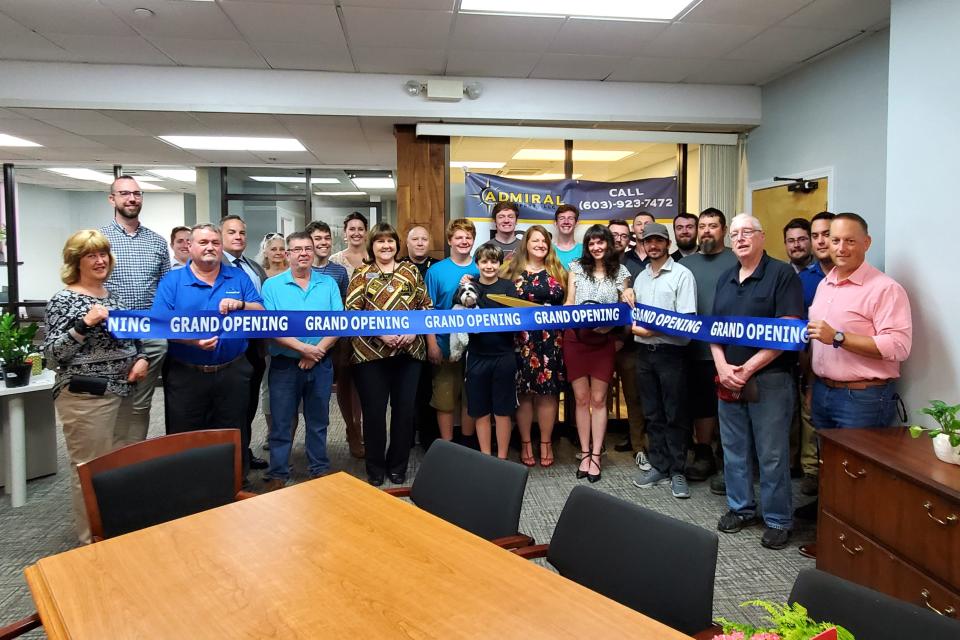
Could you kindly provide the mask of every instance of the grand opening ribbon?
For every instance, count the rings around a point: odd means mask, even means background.
[[[625,325],[635,323],[665,334],[710,342],[786,350],[802,350],[807,341],[804,321],[783,319],[699,316],[682,314],[638,304],[632,311],[627,304],[621,304],[417,311],[323,311],[301,312],[273,311],[243,311],[223,315],[213,311],[166,312],[144,311],[112,311],[107,321],[107,330],[118,338],[185,339],[207,338],[215,335],[224,338],[255,338],[329,336],[348,337],[365,335],[509,332],[543,329],[588,328]]]

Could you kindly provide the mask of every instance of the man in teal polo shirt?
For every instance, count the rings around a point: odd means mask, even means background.
[[[163,374],[166,427],[167,434],[201,429],[232,428],[240,429],[246,418],[250,378],[253,368],[245,357],[247,339],[212,337],[203,339],[170,340]],[[159,282],[152,309],[161,312],[217,311],[224,315],[235,311],[263,309],[261,298],[249,277],[239,268],[222,263],[221,231],[213,224],[205,223],[194,226],[191,232],[190,260],[184,268],[171,271]],[[244,441],[241,446],[245,451],[250,442]]]
[[[305,444],[310,478],[316,478],[329,472],[329,461],[326,451],[326,436],[329,423],[329,405],[333,380],[333,366],[328,354],[337,341],[337,337],[285,337],[272,339],[268,346],[271,358],[268,376],[273,425],[269,435],[270,461],[266,491],[283,488],[290,475],[289,459],[292,443],[292,429],[301,401],[306,425]],[[294,232],[287,237],[287,259],[291,268],[265,281],[262,290],[265,308],[272,311],[341,311],[343,306],[338,285],[334,279],[313,269],[314,243],[307,232]]]

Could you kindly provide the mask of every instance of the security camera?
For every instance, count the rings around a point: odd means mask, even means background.
[[[819,185],[817,181],[799,180],[788,185],[788,192],[794,192],[809,193],[817,189]]]

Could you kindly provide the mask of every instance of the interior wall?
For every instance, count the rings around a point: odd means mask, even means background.
[[[956,106],[960,101],[960,87],[956,65],[957,58],[956,25],[960,23],[960,4],[953,0],[893,0],[890,35],[889,101],[886,167],[886,236],[892,240],[885,247],[887,272],[905,287],[911,299],[913,326],[913,350],[902,371],[900,388],[912,420],[933,424],[918,412],[933,398],[954,404],[960,401],[960,334],[955,330],[960,289],[955,273],[957,259],[947,238],[942,248],[935,244],[922,249],[916,239],[928,237],[932,230],[951,231],[955,221],[955,210],[943,201],[943,189],[956,182],[956,150],[960,145],[960,130],[955,121]]]
[[[883,269],[884,264],[886,193],[886,160],[889,31],[883,31],[763,87],[762,92],[763,122],[758,128],[750,132],[747,145],[750,183],[769,180],[776,176],[805,177],[802,172],[829,167],[834,169],[832,201],[835,211],[856,211],[870,223],[874,242],[869,255],[871,263]],[[922,157],[911,151],[910,158]]]

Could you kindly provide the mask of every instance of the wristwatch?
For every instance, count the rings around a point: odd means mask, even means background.
[[[839,330],[835,332],[832,344],[835,349],[839,348],[844,344],[845,334]]]

